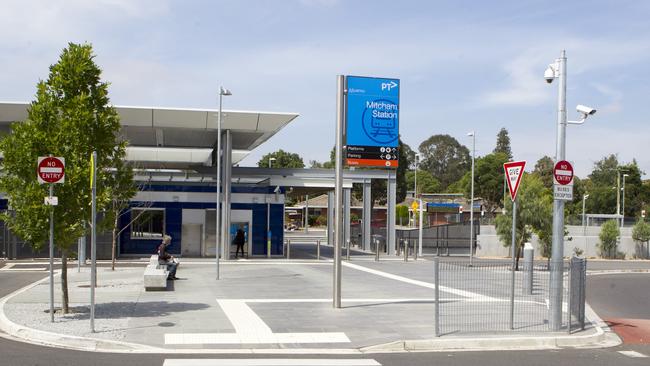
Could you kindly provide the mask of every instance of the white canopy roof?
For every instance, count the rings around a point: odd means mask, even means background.
[[[120,117],[122,127],[119,135],[130,142],[127,151],[127,159],[140,162],[145,166],[187,168],[193,165],[211,165],[211,155],[217,140],[217,109],[201,109],[123,106],[115,106]],[[232,161],[234,165],[243,159],[255,148],[264,142],[297,117],[298,113],[287,113],[252,111],[222,110],[222,130],[231,130],[233,154]],[[0,131],[8,132],[11,122],[26,120],[29,103],[23,102],[0,102]]]

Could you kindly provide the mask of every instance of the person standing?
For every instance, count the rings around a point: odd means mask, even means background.
[[[241,249],[241,256],[244,257],[244,253],[245,235],[242,225],[240,225],[236,233],[235,237],[233,241],[236,246],[236,251],[235,258],[238,258],[238,254],[240,249]]]

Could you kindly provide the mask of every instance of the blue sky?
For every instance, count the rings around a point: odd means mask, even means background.
[[[547,85],[542,77],[545,69],[566,48],[568,59],[568,118],[576,120],[575,104],[597,107],[598,113],[583,126],[569,126],[567,133],[567,159],[574,161],[577,174],[583,177],[591,171],[593,163],[608,153],[616,153],[624,163],[636,158],[643,171],[650,174],[650,159],[647,149],[650,138],[650,126],[647,108],[650,97],[650,1],[510,1],[506,2],[486,1],[260,1],[68,0],[32,1],[3,1],[0,23],[0,101],[27,101],[33,98],[36,80],[47,77],[48,69],[68,41],[93,43],[105,79],[111,82],[111,96],[113,104],[177,107],[216,108],[218,85],[229,87],[234,95],[226,99],[224,108],[298,112],[300,117],[248,157],[241,165],[255,165],[262,155],[280,148],[300,154],[306,160],[325,161],[334,142],[335,91],[337,73],[401,78],[401,133],[404,141],[415,148],[431,134],[448,133],[470,147],[467,131],[476,130],[477,156],[489,153],[494,147],[497,131],[502,127],[509,129],[515,159],[526,159],[531,166],[542,155],[554,156],[557,84]]]

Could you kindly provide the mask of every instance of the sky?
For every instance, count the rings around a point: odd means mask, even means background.
[[[400,131],[403,141],[415,149],[430,135],[449,134],[471,148],[468,131],[475,131],[477,157],[493,151],[497,133],[503,126],[509,131],[514,159],[527,161],[530,168],[543,155],[555,155],[558,85],[544,82],[543,71],[565,50],[568,58],[567,101],[568,119],[579,119],[574,106],[582,103],[599,111],[583,125],[567,127],[567,160],[573,161],[576,174],[582,178],[591,172],[594,162],[613,152],[623,164],[635,158],[647,179],[650,172],[650,119],[646,109],[650,101],[650,1],[410,1],[278,0],[274,1],[58,0],[4,0],[0,15],[0,101],[32,101],[38,80],[47,78],[49,68],[69,41],[92,43],[105,80],[110,82],[111,103],[119,105],[197,108],[217,108],[219,85],[229,88],[233,95],[224,99],[224,109],[296,112],[301,115],[239,164],[253,167],[264,154],[280,149],[300,154],[307,165],[310,160],[327,161],[334,142],[336,87],[336,74],[400,78]]]

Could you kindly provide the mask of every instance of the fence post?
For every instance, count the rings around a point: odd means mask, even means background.
[[[320,249],[321,241],[319,240],[317,240],[317,260],[320,260]]]
[[[568,275],[569,289],[567,298],[568,304],[567,308],[568,312],[568,321],[567,330],[570,335],[572,326],[572,318],[573,308],[572,310],[573,302],[573,297],[576,290],[574,283],[574,274],[575,266],[576,262],[573,260],[577,257],[572,256],[569,262],[569,271]]]
[[[586,291],[586,280],[587,262],[587,258],[582,258],[581,261],[582,267],[581,265],[580,274],[581,278],[580,285],[581,290],[579,303],[580,309],[580,315],[579,319],[581,330],[585,330],[585,313]]]
[[[435,286],[434,295],[435,300],[434,302],[435,332],[435,336],[438,337],[440,336],[440,324],[439,301],[439,286],[440,282],[439,269],[439,257],[435,257],[433,260],[434,266],[434,282]]]

